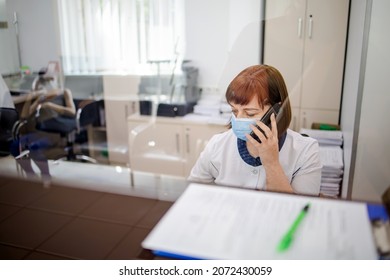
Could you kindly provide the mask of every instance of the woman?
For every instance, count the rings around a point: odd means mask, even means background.
[[[236,76],[227,88],[226,99],[232,109],[231,129],[225,132],[212,137],[194,166],[188,179],[192,181],[247,188],[280,192],[305,194],[310,195],[319,195],[322,165],[319,156],[319,147],[317,141],[309,137],[305,137],[287,128],[291,120],[291,109],[284,79],[278,70],[268,65],[255,65],[245,69]],[[271,123],[270,127],[259,121],[268,110],[278,102],[281,106],[276,122],[275,114],[271,114]],[[254,140],[255,135],[259,138],[260,142]],[[256,126],[264,131],[264,135]],[[253,130],[254,136],[250,135]]]
[[[50,183],[51,178],[48,161],[44,152],[53,145],[52,140],[44,134],[37,131],[38,130],[57,132],[58,128],[67,125],[72,125],[75,121],[76,110],[71,92],[68,88],[63,90],[58,88],[55,77],[50,75],[45,75],[46,71],[41,71],[38,78],[34,81],[33,90],[27,97],[22,109],[21,116],[21,120],[27,120],[25,125],[20,132],[20,138],[13,143],[11,152],[25,172],[28,177],[36,177],[32,164],[32,160],[40,170],[42,179],[46,182]],[[28,150],[29,153],[27,157],[22,156],[23,152]]]
[[[38,123],[61,116],[66,116],[71,118],[75,118],[76,110],[74,103],[72,94],[70,90],[66,88],[62,90],[58,87],[57,78],[53,75],[47,75],[47,69],[45,68],[40,70],[39,75],[34,81],[32,87],[33,91],[26,102],[22,112],[22,118],[28,118],[33,115],[37,118]]]

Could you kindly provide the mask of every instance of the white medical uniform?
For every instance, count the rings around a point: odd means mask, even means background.
[[[253,166],[246,163],[240,156],[237,146],[237,138],[231,128],[223,133],[215,135],[210,139],[203,152],[201,153],[188,178],[189,181],[204,183],[214,183],[218,185],[240,187],[254,189],[266,190],[266,174],[263,165]],[[298,133],[288,129],[285,141],[279,153],[279,161],[295,193],[313,195],[318,195],[320,190],[321,174],[322,165],[320,160],[318,143],[315,139],[303,136]]]

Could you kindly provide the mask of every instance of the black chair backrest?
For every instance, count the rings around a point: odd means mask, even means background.
[[[14,125],[18,120],[19,118],[18,113],[15,109],[11,108],[0,107],[0,132],[1,134],[10,133],[11,136],[12,134],[12,129]]]
[[[19,117],[18,113],[15,109],[11,108],[0,107],[0,156],[5,156],[10,154],[10,145],[13,139],[12,132],[13,127],[16,122],[18,121]]]
[[[83,100],[77,104],[79,108],[83,110],[81,110],[80,121],[80,126],[83,127],[90,125],[94,123],[98,120],[99,116],[99,104],[97,101],[91,100]]]

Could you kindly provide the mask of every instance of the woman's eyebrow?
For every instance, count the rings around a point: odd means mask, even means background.
[[[262,109],[256,108],[245,108],[242,110],[249,111],[259,111]]]

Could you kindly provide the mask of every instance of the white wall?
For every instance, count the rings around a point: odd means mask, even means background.
[[[343,131],[344,141],[344,177],[342,189],[342,198],[350,198],[349,189],[349,185],[353,180],[348,178],[351,171],[353,172],[353,165],[351,170],[351,161],[355,159],[355,154],[353,154],[352,148],[355,144],[354,140],[355,122],[356,112],[360,113],[360,109],[357,108],[358,90],[362,60],[363,44],[363,34],[366,10],[366,0],[352,0],[350,7],[351,11],[350,15],[347,47],[343,94],[340,122]]]
[[[226,0],[191,0],[185,2],[186,14],[186,59],[192,60],[193,65],[199,67],[199,84],[207,86],[216,86],[225,61],[228,55],[228,46],[229,6]]]
[[[0,21],[4,22],[9,21],[8,22],[8,28],[1,28],[0,31],[0,74],[9,74],[17,72],[19,68],[19,62],[17,53],[16,36],[12,27],[12,20],[8,21],[8,20],[6,10],[6,0],[0,0]]]
[[[19,20],[20,40],[21,60],[21,64],[29,66],[33,71],[37,71],[41,68],[47,66],[48,61],[53,60],[59,60],[59,43],[57,35],[56,4],[56,0],[6,0],[7,12],[9,23],[12,23],[13,14],[16,10]],[[14,34],[14,26],[11,26],[12,33]]]
[[[388,51],[390,47],[390,36],[385,28],[390,25],[388,14],[390,7],[390,2],[386,0],[353,0],[351,7],[351,17],[347,55],[347,61],[341,117],[341,126],[344,132],[344,145],[345,173],[343,185],[343,197],[348,199],[381,202],[381,196],[390,185],[390,146],[388,140],[390,136],[389,116],[390,96],[389,92],[390,84],[389,73],[390,55]]]
[[[186,34],[187,38],[186,55],[186,59],[192,60],[194,65],[199,66],[199,85],[205,88],[218,88],[221,94],[223,94],[230,80],[244,68],[250,65],[256,64],[260,62],[260,30],[262,1],[254,0],[186,0]]]
[[[227,87],[230,82],[240,71],[249,66],[260,63],[260,54],[262,51],[262,34],[261,25],[263,10],[262,1],[254,0],[230,0],[230,5],[229,16],[230,22],[228,48],[228,58],[225,63],[218,84],[218,88],[224,94]]]
[[[361,105],[361,112],[357,144],[355,168],[351,198],[354,200],[364,200],[381,201],[381,196],[385,190],[390,186],[390,146],[389,142],[390,136],[389,114],[390,102],[390,78],[389,74],[390,56],[389,52],[390,48],[390,35],[387,29],[390,24],[390,18],[388,14],[390,10],[390,1],[386,0],[374,0],[372,3],[372,9],[368,43],[367,56]]]

